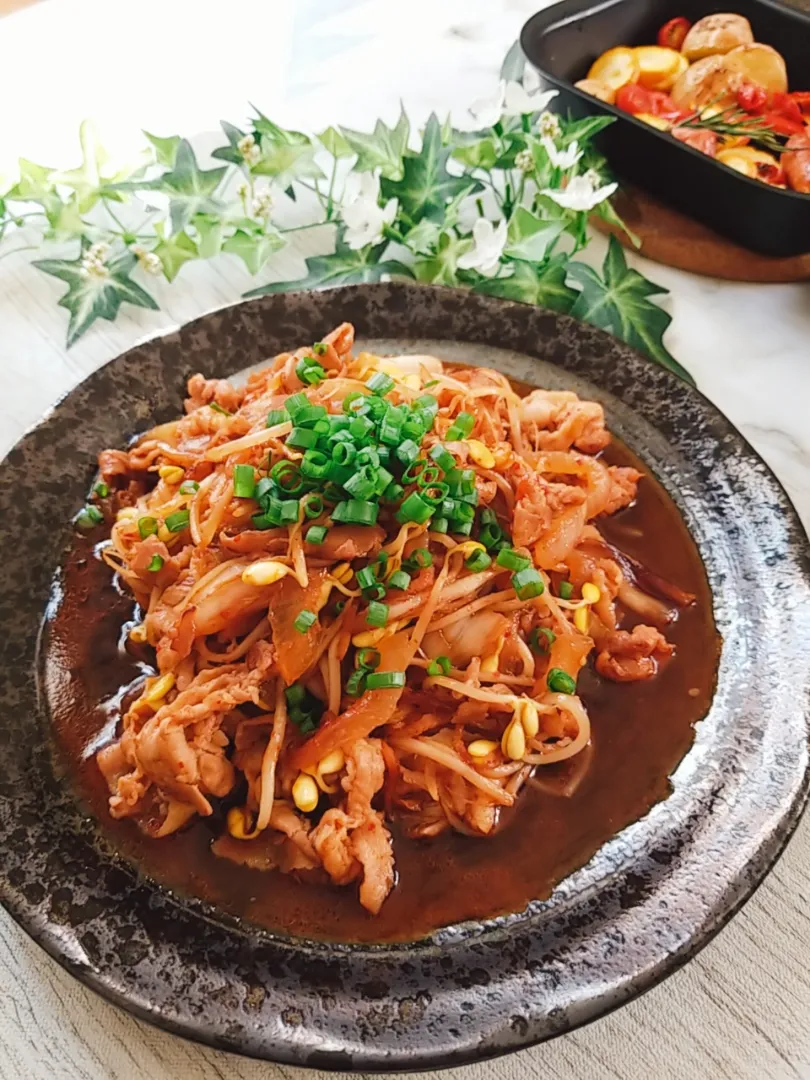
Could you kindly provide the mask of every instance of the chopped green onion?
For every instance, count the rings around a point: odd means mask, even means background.
[[[363,466],[351,475],[343,486],[348,493],[358,499],[367,499],[376,493],[377,481],[377,472],[370,466]]]
[[[279,526],[279,521],[277,517],[266,512],[254,515],[250,518],[255,529],[262,531]]]
[[[363,500],[352,499],[344,502],[339,502],[332,513],[333,520],[340,523],[351,524],[372,525],[376,524],[379,508],[378,504],[373,503]]]
[[[474,508],[470,505],[464,502],[456,501],[453,514],[453,520],[458,523],[472,524],[475,514]]]
[[[254,496],[256,485],[255,473],[252,465],[244,464],[236,464],[233,469],[233,474],[234,496],[238,498],[253,498]]]
[[[556,635],[553,631],[545,627],[534,627],[529,635],[528,642],[530,648],[537,652],[547,652],[556,639]]]
[[[233,414],[227,410],[220,405],[216,402],[210,402],[210,408],[214,411],[223,415],[227,416],[231,416]]]
[[[357,408],[361,406],[366,399],[366,395],[359,391],[350,391],[345,397],[343,401],[343,412],[347,414],[354,414]]]
[[[295,426],[312,428],[318,421],[327,419],[327,413],[325,407],[321,405],[314,405],[308,404],[297,411],[295,418]]]
[[[287,445],[292,448],[303,449],[305,450],[315,448],[318,440],[318,434],[309,429],[295,426],[287,437]]]
[[[393,481],[393,474],[381,466],[377,469],[374,495],[381,495],[386,491]]]
[[[147,567],[147,570],[153,572],[157,572],[161,570],[164,564],[164,560],[161,556],[156,554],[151,559]]]
[[[425,548],[416,548],[402,563],[404,569],[410,570],[420,570],[425,569],[431,566],[433,562],[433,557],[429,550]]]
[[[420,413],[412,415],[404,421],[401,430],[404,439],[413,439],[420,442],[424,436],[429,425],[423,421],[428,418],[423,414]]]
[[[424,459],[419,458],[412,462],[404,471],[402,475],[402,481],[406,484],[415,482],[427,466],[427,464]]]
[[[570,675],[561,669],[557,668],[551,668],[547,674],[547,684],[550,690],[560,693],[571,695],[576,692],[576,682]]]
[[[310,544],[319,545],[323,543],[328,531],[328,527],[321,525],[317,525],[309,527],[305,536],[305,541]]]
[[[366,622],[370,625],[379,628],[384,627],[388,621],[389,605],[376,600],[373,600],[369,603],[366,615]]]
[[[140,536],[143,539],[158,532],[158,522],[156,518],[149,516],[144,516],[137,519],[137,525]]]
[[[356,662],[358,667],[370,671],[375,670],[379,665],[381,661],[381,654],[377,649],[366,647],[359,650],[356,655]]]
[[[404,487],[400,484],[396,482],[392,482],[384,489],[383,496],[386,501],[393,503],[398,502],[404,494]]]
[[[324,342],[316,342],[313,346],[313,352],[318,356],[325,355],[328,350],[328,345]]]
[[[88,530],[103,522],[104,517],[101,511],[94,505],[88,504],[78,513],[74,519],[74,523],[82,530]]]
[[[389,392],[395,386],[395,380],[388,374],[382,371],[376,371],[365,383],[366,387],[375,395],[383,396]]]
[[[367,566],[356,572],[356,578],[358,586],[362,589],[373,587],[378,584],[377,576],[375,570],[372,566]]]
[[[286,410],[290,417],[294,422],[297,411],[310,405],[309,400],[304,393],[299,392],[288,397],[285,403]]]
[[[348,696],[355,697],[361,696],[364,691],[366,677],[367,673],[365,669],[360,668],[352,672],[347,681],[345,687],[345,691]]]
[[[475,422],[473,415],[467,412],[460,412],[456,417],[451,427],[445,436],[448,441],[456,441],[469,436],[473,429]]]
[[[397,521],[403,524],[410,522],[424,524],[431,518],[435,508],[417,492],[412,492],[402,502],[396,514]]]
[[[438,379],[433,379],[423,384],[425,389],[427,389],[433,386],[438,385],[439,381]]]
[[[375,584],[369,587],[364,588],[363,591],[364,598],[370,601],[380,601],[385,598],[387,591],[386,586],[376,581]]]
[[[563,599],[570,600],[573,595],[573,586],[571,582],[567,581],[562,581],[559,586],[559,596]]]
[[[420,489],[433,486],[439,481],[440,470],[434,466],[429,466],[424,468],[417,478],[417,485]],[[447,485],[443,484],[446,489]]]
[[[314,518],[318,516],[323,512],[324,504],[322,497],[314,493],[310,493],[301,500],[306,518]]]
[[[424,394],[417,398],[413,404],[414,408],[428,412],[434,417],[438,411],[439,407],[438,401],[434,395]],[[425,384],[426,386],[435,385],[435,380],[433,383]]]
[[[479,540],[488,550],[492,550],[503,538],[503,531],[497,524],[485,523],[479,532]]]
[[[479,572],[485,570],[491,565],[492,559],[487,553],[477,548],[465,561],[465,565],[467,569],[473,572]]]
[[[293,707],[302,705],[306,696],[306,690],[300,683],[295,683],[285,689],[285,696],[288,706]]]
[[[451,493],[455,496],[471,495],[475,488],[475,472],[471,469],[463,469],[455,468],[446,473],[444,479],[449,486]]]
[[[345,466],[351,464],[357,453],[355,446],[349,442],[339,441],[332,446],[332,459],[339,465]]]
[[[514,572],[511,577],[511,583],[519,599],[526,600],[539,596],[544,592],[544,584],[541,576],[538,571],[530,567]]]
[[[388,581],[388,585],[390,589],[407,590],[411,582],[411,576],[403,570],[398,570],[392,574]]]
[[[324,452],[317,450],[310,449],[305,452],[300,465],[300,470],[303,475],[310,479],[322,479],[329,473],[330,465],[330,459]]]
[[[383,689],[396,689],[404,687],[406,678],[404,671],[390,671],[380,672],[376,671],[366,675],[365,685],[368,690]]]
[[[531,560],[529,557],[522,555],[510,548],[505,548],[499,551],[496,559],[497,565],[513,571],[519,571],[531,566]]]
[[[379,449],[372,446],[367,446],[360,449],[356,458],[356,464],[358,467],[367,466],[378,468],[380,464],[380,456]]]
[[[444,502],[448,493],[448,489],[446,484],[440,482],[434,483],[420,490],[421,497],[435,508],[443,507]]]
[[[326,378],[326,372],[322,365],[311,357],[303,357],[297,364],[295,369],[298,377],[302,382],[308,385],[317,385]]]
[[[451,522],[449,531],[455,534],[463,536],[470,536],[472,532],[473,524],[472,520],[466,521],[461,521],[456,519]]]
[[[279,409],[269,410],[266,421],[266,427],[270,428],[286,422],[290,420],[290,416],[286,408]]]
[[[480,514],[480,524],[485,525],[490,524],[497,525],[497,516],[494,511],[487,507],[482,510]]]
[[[453,456],[441,443],[436,443],[429,452],[431,457],[442,470],[446,473],[456,467],[456,460]]]
[[[449,657],[445,655],[440,655],[428,663],[426,670],[427,675],[433,677],[441,675],[447,676],[451,669],[452,665]]]
[[[298,522],[299,518],[299,501],[294,500],[286,500],[281,503],[280,514],[279,513],[281,525],[288,524],[294,524]]]
[[[380,426],[379,435],[379,440],[383,443],[394,447],[400,444],[402,437],[401,432],[402,426],[402,422],[396,422],[396,418],[391,417],[391,409],[385,418]]]
[[[316,620],[316,615],[311,611],[307,609],[303,609],[295,619],[293,625],[296,630],[300,633],[306,633]]]
[[[449,523],[447,518],[443,516],[439,517],[435,517],[432,519],[430,527],[431,531],[442,534],[448,533],[449,527]]]
[[[199,488],[200,484],[193,480],[184,480],[179,487],[179,493],[187,495],[193,494],[200,489]]]
[[[178,533],[184,530],[189,525],[189,510],[180,510],[171,514],[165,518],[165,524],[168,530],[173,533]]]
[[[395,452],[396,456],[401,463],[407,467],[418,457],[419,451],[419,445],[411,439],[405,439],[397,448]]]
[[[109,496],[110,492],[109,486],[104,481],[97,483],[94,487],[94,493],[100,498],[105,498]]]
[[[297,495],[303,490],[304,484],[299,467],[291,461],[285,459],[275,463],[270,472],[270,477],[285,495]],[[261,489],[261,483],[257,486]]]
[[[365,416],[355,416],[350,425],[349,430],[350,434],[357,440],[363,440],[374,430],[374,423]]]

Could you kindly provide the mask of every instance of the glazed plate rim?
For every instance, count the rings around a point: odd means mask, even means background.
[[[0,512],[10,524],[0,543],[0,668],[0,730],[12,732],[22,702],[44,720],[16,667],[34,658],[30,638],[41,618],[48,583],[68,534],[42,535],[27,589],[32,596],[18,632],[1,597],[20,595],[10,545],[26,514],[13,500],[28,465],[39,455],[44,477],[61,475],[47,455],[66,463],[66,479],[55,499],[78,508],[92,470],[80,464],[124,427],[135,432],[179,405],[180,377],[195,369],[221,375],[254,364],[263,346],[311,325],[313,340],[345,316],[356,323],[359,337],[411,340],[422,337],[511,351],[528,372],[535,356],[557,369],[561,382],[590,382],[607,407],[610,425],[643,457],[651,455],[656,473],[682,508],[710,572],[718,627],[725,638],[718,695],[694,745],[676,771],[676,794],[613,839],[585,866],[525,913],[439,931],[421,942],[355,946],[289,939],[226,919],[200,901],[183,901],[133,873],[107,849],[68,791],[51,777],[47,746],[14,750],[0,797],[0,842],[9,855],[0,877],[0,898],[15,920],[72,974],[116,1004],[166,1029],[210,1045],[280,1062],[320,1068],[385,1071],[450,1067],[525,1047],[595,1019],[651,987],[694,955],[744,903],[771,868],[800,818],[810,787],[807,748],[810,678],[796,649],[778,657],[793,680],[794,700],[780,745],[771,716],[756,723],[738,711],[756,708],[758,690],[742,695],[741,679],[748,671],[768,671],[757,636],[792,623],[799,640],[810,640],[810,570],[805,533],[782,486],[735,428],[705,397],[601,331],[548,311],[453,289],[388,283],[273,295],[219,309],[167,334],[147,339],[97,370],[47,412],[0,465]],[[747,593],[751,544],[763,553],[754,567],[766,585],[779,577],[794,590],[792,606],[777,592]],[[47,849],[48,827],[28,820],[38,781],[50,802],[56,850]],[[116,403],[86,431],[75,421],[100,400]],[[73,903],[66,918],[55,901],[65,874]],[[730,868],[727,875],[706,859],[718,842]],[[726,520],[722,509],[738,511],[750,499],[743,522]],[[777,683],[773,711],[787,704],[787,688]],[[166,400],[144,400],[150,378]],[[213,370],[223,347],[230,349],[225,371]],[[43,896],[32,885],[45,880]]]

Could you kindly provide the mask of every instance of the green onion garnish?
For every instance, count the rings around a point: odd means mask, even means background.
[[[388,374],[382,371],[376,371],[365,383],[366,387],[375,395],[383,396],[389,392],[395,386],[395,380]]]
[[[445,655],[440,655],[428,663],[426,670],[427,675],[433,677],[441,675],[447,676],[450,672],[452,665],[449,657]]]
[[[161,570],[164,564],[164,560],[161,556],[156,554],[151,559],[147,567],[147,570],[153,572],[157,572]]]
[[[318,437],[317,433],[307,428],[295,426],[287,437],[287,445],[292,448],[301,449],[305,450],[315,448],[318,441]]]
[[[321,341],[313,344],[313,352],[317,355],[325,355],[328,349],[327,343]]]
[[[279,515],[281,525],[288,525],[297,523],[299,519],[299,504],[298,500],[285,500],[281,505]]]
[[[179,487],[179,493],[187,495],[193,494],[200,489],[199,488],[200,484],[193,480],[184,480]]]
[[[387,604],[373,599],[369,604],[366,615],[366,622],[370,625],[379,628],[384,627],[388,620],[389,608]]]
[[[572,695],[576,692],[576,682],[571,676],[561,669],[557,668],[551,668],[547,674],[547,685],[551,691]]]
[[[526,600],[536,597],[542,594],[544,590],[544,584],[541,576],[538,571],[530,567],[518,571],[511,576],[511,583],[519,599]]]
[[[234,496],[238,498],[253,498],[256,486],[255,472],[253,466],[245,464],[236,464],[233,469]]]
[[[332,513],[332,517],[335,522],[350,524],[372,525],[376,524],[379,508],[378,504],[363,500],[354,499],[343,502],[339,502]]]
[[[231,416],[233,414],[227,410],[220,405],[216,402],[210,402],[210,408],[214,411],[223,415],[227,416]]]
[[[173,533],[178,533],[182,531],[188,526],[189,520],[189,510],[180,510],[171,514],[165,518],[165,524],[168,530]]]
[[[465,412],[460,412],[456,417],[445,437],[449,441],[456,441],[468,437],[472,431],[475,423],[475,419],[472,414]]]
[[[301,705],[306,697],[306,690],[301,684],[295,683],[285,689],[285,696],[288,706],[292,707]]]
[[[345,685],[345,691],[348,696],[355,697],[361,696],[364,690],[367,673],[365,669],[359,668],[351,673]]]
[[[419,451],[419,446],[413,439],[406,439],[396,448],[395,452],[396,456],[401,463],[407,467],[418,457]]]
[[[316,620],[316,615],[311,611],[307,609],[303,609],[295,619],[293,625],[296,630],[301,633],[306,633]]]
[[[449,523],[447,518],[443,516],[432,518],[430,527],[431,531],[442,534],[446,534],[449,530]]]
[[[280,409],[269,410],[266,421],[266,427],[270,428],[286,422],[290,420],[290,416],[285,407]]]
[[[531,560],[529,557],[522,555],[510,548],[505,548],[499,551],[496,559],[497,565],[513,571],[519,571],[531,566]]]
[[[431,449],[429,453],[434,462],[446,473],[456,467],[456,460],[453,456],[441,443],[437,443]]]
[[[402,524],[410,522],[421,524],[426,523],[434,512],[434,507],[417,492],[412,492],[401,504],[396,514],[396,520]]]
[[[74,522],[77,527],[83,530],[89,530],[97,525],[102,523],[104,519],[102,512],[95,506],[88,504],[74,517]]]
[[[465,561],[465,567],[472,572],[479,572],[485,570],[491,565],[492,559],[487,553],[477,548]]]
[[[308,544],[319,545],[323,543],[328,531],[327,527],[322,525],[309,526],[311,527],[306,531],[305,540]]]
[[[355,573],[358,586],[362,589],[373,587],[378,584],[377,577],[374,568],[370,566],[367,566]]]
[[[140,536],[143,539],[158,532],[158,522],[156,518],[149,516],[144,516],[137,519],[137,525]]]
[[[366,647],[359,650],[356,656],[357,666],[368,671],[373,671],[378,667],[381,661],[381,654],[377,649]]]
[[[426,569],[432,565],[433,561],[432,555],[428,549],[424,548],[416,548],[409,556],[404,559],[402,564],[405,569],[409,571]]]
[[[305,516],[310,519],[318,516],[324,511],[324,503],[321,496],[314,493],[310,493],[304,497],[301,501],[303,505]]]
[[[382,672],[376,671],[366,675],[365,683],[367,690],[384,689],[395,689],[405,687],[405,672],[401,671],[386,671]]]
[[[357,499],[367,499],[376,493],[377,481],[377,471],[371,466],[362,466],[347,479],[343,486],[346,491]]]
[[[568,581],[562,581],[559,586],[559,596],[563,599],[570,600],[573,595],[573,585]]]
[[[326,372],[322,365],[312,357],[303,357],[296,365],[296,374],[301,381],[307,385],[317,385],[326,378]]]
[[[537,652],[547,652],[556,639],[556,635],[553,631],[545,627],[534,627],[531,632],[528,639],[528,643],[531,649]]]
[[[110,490],[108,485],[103,481],[97,483],[94,487],[94,493],[100,498],[105,498],[109,496]]]
[[[309,400],[304,393],[299,392],[287,398],[285,404],[285,408],[290,418],[294,420],[296,415],[299,410],[309,405]]]
[[[409,588],[411,581],[411,576],[403,570],[396,570],[388,580],[388,587],[392,589],[405,590]]]

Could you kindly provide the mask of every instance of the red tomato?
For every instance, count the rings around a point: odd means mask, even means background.
[[[798,121],[779,112],[766,111],[762,114],[762,118],[765,124],[775,132],[784,136],[799,135],[804,134],[806,129],[802,121]]]
[[[692,24],[684,17],[675,17],[663,25],[658,32],[657,40],[657,44],[661,47],[674,49],[680,51],[682,45]]]
[[[750,82],[744,82],[738,89],[736,95],[737,101],[740,107],[747,112],[752,113],[757,113],[763,109],[767,102],[768,98],[767,91],[760,85]]]
[[[770,106],[771,110],[789,119],[801,124],[803,120],[801,109],[791,94],[779,92],[773,94]]]
[[[671,122],[676,123],[684,119],[691,114],[687,111],[679,108],[668,93],[661,91],[649,91],[652,99],[650,111],[655,115]]]
[[[654,105],[653,92],[638,84],[630,83],[620,88],[616,95],[616,106],[624,111],[634,115],[640,113],[652,113]]]
[[[677,127],[672,129],[671,133],[676,139],[697,150],[712,157],[716,156],[718,145],[717,135],[712,131],[706,130]]]
[[[810,91],[794,91],[789,95],[796,104],[801,112],[810,112]]]

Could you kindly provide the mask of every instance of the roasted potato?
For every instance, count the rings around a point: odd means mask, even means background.
[[[737,171],[753,179],[757,179],[784,188],[784,176],[779,162],[774,155],[752,146],[737,146],[719,150],[716,155],[717,160]]]
[[[727,53],[736,47],[754,43],[754,37],[750,23],[745,17],[735,14],[715,14],[706,16],[695,23],[689,30],[682,44],[681,51],[689,61],[695,61],[709,56]]]
[[[639,83],[649,89],[665,91],[670,89],[676,81],[688,67],[688,62],[682,54],[673,49],[656,46],[642,46],[634,49],[635,56],[639,66]]]
[[[776,50],[766,44],[752,43],[734,48],[724,57],[727,70],[739,76],[738,82],[748,81],[761,86],[770,93],[786,92],[788,87],[787,73],[784,59]]]
[[[610,88],[614,93],[628,83],[638,81],[640,71],[634,49],[623,47],[616,47],[600,55],[591,67],[587,75],[587,79],[597,81]]]
[[[616,91],[609,86],[597,80],[588,78],[579,81],[574,84],[577,88],[590,95],[609,104],[615,104]]]
[[[734,90],[739,76],[728,69],[725,56],[713,55],[696,61],[678,78],[670,92],[672,99],[679,108],[692,111],[710,103],[721,109],[735,104]]]

